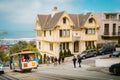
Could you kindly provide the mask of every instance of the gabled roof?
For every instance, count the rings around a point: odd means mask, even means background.
[[[45,24],[46,24],[47,20],[50,15],[37,15],[39,21],[39,25],[40,24],[43,29]]]
[[[42,29],[48,30],[46,29],[51,29],[56,26],[56,25],[60,18],[63,14],[65,11],[61,11],[63,12],[56,13],[52,18],[51,15],[38,15],[38,19]],[[71,19],[75,25],[73,28],[73,29],[77,29],[83,27],[81,26],[85,26],[84,25],[91,13],[86,13],[88,14],[68,14]]]
[[[45,29],[50,29],[54,27],[57,23],[61,16],[64,12],[65,11],[57,13],[52,17],[50,16],[52,15],[38,15],[39,22],[42,28]]]
[[[91,13],[86,13],[88,14],[69,14],[70,17],[75,25],[74,29],[77,29],[83,27],[81,26],[85,26],[84,25]]]
[[[49,22],[45,25],[44,29],[49,29],[54,27],[57,23],[62,15],[65,11],[57,13],[52,17],[51,16],[50,20],[47,21]]]

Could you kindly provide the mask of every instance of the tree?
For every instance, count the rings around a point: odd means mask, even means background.
[[[60,59],[63,55],[62,49],[59,53],[59,54]]]
[[[68,56],[73,56],[73,55],[70,50],[69,48],[68,50]]]
[[[64,57],[66,57],[67,56],[67,52],[65,48],[64,53]]]
[[[93,44],[93,48],[96,48],[95,44]]]
[[[36,48],[34,43],[32,42],[28,43],[24,41],[19,41],[19,42],[15,44],[10,47],[9,48],[10,54],[11,54],[24,50],[22,51],[27,50],[31,50],[37,52],[38,52],[37,48]]]
[[[0,53],[0,59],[3,63],[3,61],[8,61],[9,59],[8,55],[3,52],[5,51],[1,50]]]

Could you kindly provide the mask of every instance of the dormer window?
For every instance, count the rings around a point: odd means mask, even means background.
[[[66,24],[66,17],[63,18],[63,23]]]
[[[93,23],[94,19],[92,18],[90,18],[89,21],[89,23]]]

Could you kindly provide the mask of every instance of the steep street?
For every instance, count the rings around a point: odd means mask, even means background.
[[[71,60],[70,61],[70,57],[68,61],[67,59],[67,62],[63,63],[59,65],[59,64],[55,66],[54,64],[48,64],[50,65],[44,64],[39,65],[38,69],[37,70],[35,69],[31,71],[33,72],[28,73],[30,72],[25,73],[15,72],[10,71],[9,68],[5,68],[5,74],[2,74],[0,78],[1,79],[8,80],[12,80],[12,79],[17,80],[119,80],[120,78],[120,76],[116,76],[110,73],[109,74],[108,68],[99,67],[95,67],[94,62],[96,61],[93,61],[97,58],[103,57],[101,56],[97,56],[99,57],[95,57],[83,60],[82,63],[82,67],[80,68],[79,69],[78,64],[76,68],[73,67],[73,64]],[[10,79],[10,78],[8,79],[5,77],[3,76],[7,76],[12,78]],[[71,58],[72,60],[72,57]]]

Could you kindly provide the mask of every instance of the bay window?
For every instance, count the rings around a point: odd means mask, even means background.
[[[59,36],[62,37],[69,37],[70,35],[70,30],[66,29],[62,30],[59,31]]]
[[[93,28],[90,28],[86,29],[86,34],[95,34],[95,29]]]

